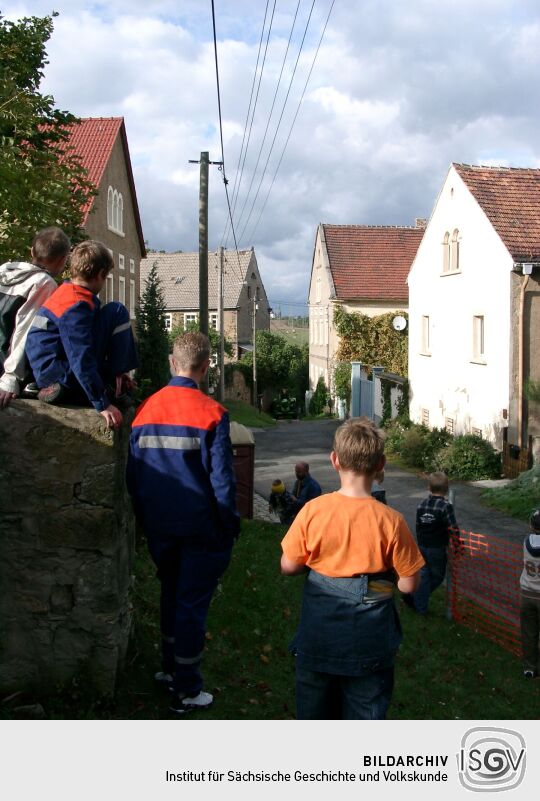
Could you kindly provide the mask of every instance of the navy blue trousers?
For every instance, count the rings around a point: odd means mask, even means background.
[[[148,542],[150,552],[158,569],[157,575],[161,583],[160,613],[162,641],[162,669],[174,677],[175,692],[196,695],[202,688],[203,682],[200,666],[204,649],[208,609],[219,579],[225,571],[231,558],[232,546],[225,547],[214,542],[205,542],[200,539],[179,537],[164,539],[150,537]]]

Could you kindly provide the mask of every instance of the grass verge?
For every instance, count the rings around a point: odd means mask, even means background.
[[[533,509],[540,506],[540,465],[536,465],[505,486],[500,488],[487,490],[482,494],[482,501],[486,504],[518,518],[528,522]]]
[[[241,401],[225,401],[224,405],[229,412],[230,420],[237,422],[249,427],[253,427],[264,428],[274,426],[276,422],[274,418],[264,412],[260,412],[250,405]]]
[[[287,649],[298,619],[303,579],[282,577],[279,572],[280,541],[285,530],[282,526],[258,521],[244,521],[242,534],[234,550],[233,560],[212,602],[208,622],[208,638],[203,667],[206,688],[216,696],[212,709],[179,719],[185,721],[203,717],[210,719],[290,719],[294,717],[294,663]],[[429,616],[422,619],[397,600],[405,637],[396,662],[396,684],[389,718],[400,719],[535,719],[540,705],[540,681],[524,681],[518,659],[476,633],[445,619],[443,589],[432,596]],[[115,701],[97,703],[88,701],[81,686],[76,684],[50,699],[25,699],[25,703],[42,702],[48,718],[169,719],[167,695],[154,685],[153,673],[160,668],[159,589],[153,566],[144,545],[138,549],[134,590],[135,634],[126,669],[119,682]],[[9,708],[2,709],[3,717],[14,717]]]

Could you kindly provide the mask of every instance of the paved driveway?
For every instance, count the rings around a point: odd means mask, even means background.
[[[272,481],[278,477],[285,482],[287,489],[291,491],[294,481],[294,464],[299,461],[308,461],[313,476],[321,485],[323,492],[330,492],[339,488],[339,478],[332,468],[329,459],[334,432],[340,422],[333,420],[314,421],[279,421],[276,427],[262,430],[254,430],[256,444],[255,451],[255,491],[267,499]],[[484,489],[467,483],[456,482],[452,484],[455,494],[456,517],[461,528],[478,533],[495,535],[515,539],[523,538],[527,532],[527,525],[481,504],[479,499]],[[389,505],[400,511],[405,517],[414,532],[416,506],[427,492],[425,479],[388,464],[384,484]]]

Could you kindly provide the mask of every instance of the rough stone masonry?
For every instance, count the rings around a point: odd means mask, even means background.
[[[106,429],[103,419],[92,409],[53,407],[34,400],[16,400],[0,413],[0,694],[23,690],[33,690],[47,694],[67,684],[76,677],[98,695],[113,694],[117,675],[125,659],[131,627],[130,589],[134,548],[134,522],[124,482],[129,426],[114,434]]]

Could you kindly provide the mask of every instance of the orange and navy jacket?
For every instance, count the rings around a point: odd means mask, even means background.
[[[172,378],[168,385],[150,397],[140,406],[132,425],[126,478],[136,515],[148,537],[199,537],[230,541],[239,533],[240,521],[236,506],[236,487],[230,438],[228,413],[221,405],[201,392],[194,381],[185,377],[178,376]]]
[[[93,333],[94,322],[101,305],[98,297],[87,288],[66,281],[48,298],[35,317],[27,337],[26,352],[36,381],[39,387],[45,387],[57,382],[67,386],[71,385],[70,376],[74,375],[95,409],[100,412],[110,405],[98,368]]]

